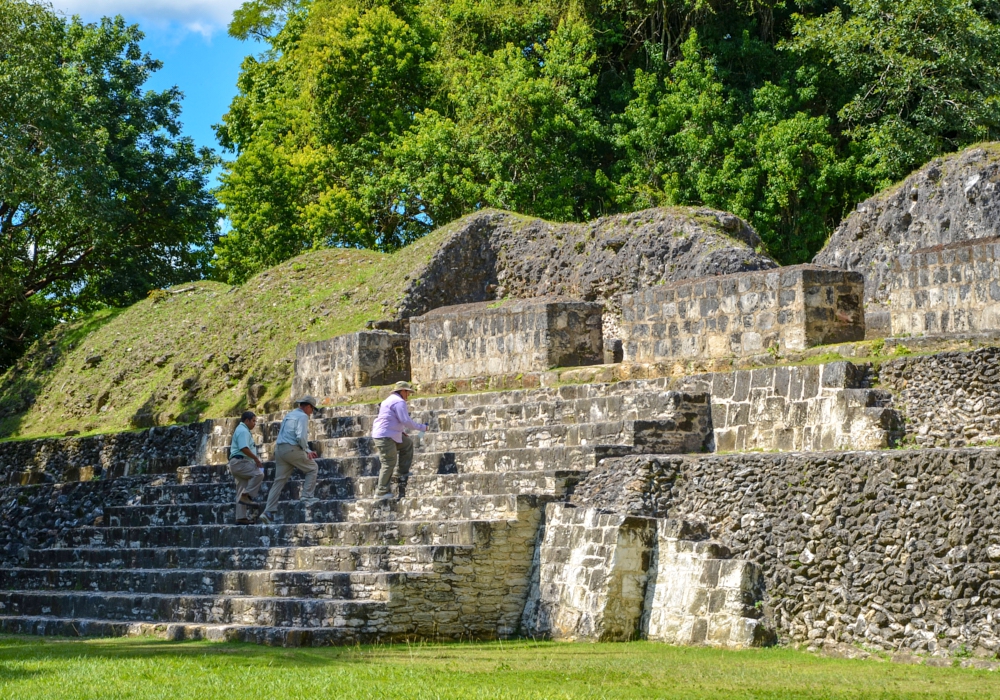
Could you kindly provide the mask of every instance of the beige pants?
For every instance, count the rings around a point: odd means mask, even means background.
[[[242,495],[246,494],[251,498],[256,497],[262,483],[264,475],[262,470],[258,468],[255,462],[247,457],[238,456],[230,459],[228,467],[236,482],[236,520],[247,518],[247,506],[241,502]]]
[[[275,511],[282,491],[295,469],[305,473],[305,482],[301,493],[301,498],[312,498],[316,487],[318,466],[299,445],[279,444],[276,448],[275,456],[276,466],[276,477],[269,490],[266,511],[270,513]]]

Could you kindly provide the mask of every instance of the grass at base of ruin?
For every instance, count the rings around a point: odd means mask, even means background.
[[[529,641],[463,644],[426,644],[345,648],[281,649],[238,644],[174,643],[153,639],[73,640],[2,636],[0,640],[0,698],[189,698],[197,700],[335,698],[437,699],[622,698],[888,699],[903,698],[1000,698],[1000,675],[986,671],[904,665],[875,661],[829,659],[790,649],[767,649],[732,652],[640,642],[624,644],[591,644],[537,643]]]

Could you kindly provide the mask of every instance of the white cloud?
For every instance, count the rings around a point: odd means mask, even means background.
[[[160,28],[175,26],[209,37],[213,33],[226,27],[231,19],[233,11],[242,4],[242,0],[53,0],[54,9],[70,15],[79,14],[85,21],[92,21],[104,16],[122,15],[129,21],[143,25],[150,24]]]

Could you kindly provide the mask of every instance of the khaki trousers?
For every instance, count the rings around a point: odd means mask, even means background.
[[[305,473],[305,482],[301,494],[301,498],[312,498],[316,487],[318,472],[318,465],[313,459],[309,458],[304,450],[299,445],[283,444],[278,444],[275,451],[276,471],[275,479],[270,488],[266,507],[266,511],[270,513],[275,511],[282,491],[295,469]]]
[[[248,518],[247,506],[241,502],[241,498],[245,493],[252,498],[256,497],[264,477],[263,470],[259,469],[254,461],[246,457],[239,456],[229,459],[228,468],[236,482],[236,516],[237,520]]]
[[[409,471],[412,463],[414,446],[412,440],[404,433],[400,444],[389,438],[375,438],[374,442],[379,453],[380,463],[380,470],[376,495],[382,495],[390,492],[389,484],[394,472],[398,467],[399,481],[405,481],[408,477]]]

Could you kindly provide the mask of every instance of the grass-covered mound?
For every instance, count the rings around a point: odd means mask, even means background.
[[[939,697],[983,700],[1000,697],[1000,683],[995,672],[896,664],[869,660],[839,660],[786,649],[761,649],[736,652],[648,643],[574,644],[524,641],[495,643],[304,649],[275,649],[248,645],[165,642],[153,639],[95,640],[88,641],[0,637],[0,697],[65,699],[159,698],[209,700],[252,698],[427,700],[597,698],[743,699],[892,700]]]
[[[104,432],[197,420],[202,417],[232,415],[248,405],[248,391],[256,394],[256,405],[273,409],[288,396],[297,342],[319,340],[363,328],[366,320],[391,317],[402,295],[406,278],[427,262],[440,239],[452,230],[446,227],[392,255],[363,250],[330,249],[307,253],[258,275],[237,288],[214,282],[196,282],[153,293],[148,299],[125,310],[110,309],[56,328],[0,379],[0,436],[62,435],[69,431]]]
[[[109,309],[53,330],[0,379],[0,438],[119,431],[239,414],[248,404],[270,412],[289,399],[296,344],[360,330],[367,320],[419,315],[439,306],[503,297],[524,298],[553,293],[605,301],[612,315],[622,293],[678,279],[775,267],[775,261],[755,248],[761,241],[745,222],[725,212],[675,206],[604,218],[586,224],[556,223],[496,210],[481,210],[457,220],[391,255],[356,249],[329,249],[305,254],[259,274],[237,288],[214,282],[198,282],[155,291],[148,299],[125,310]]]

